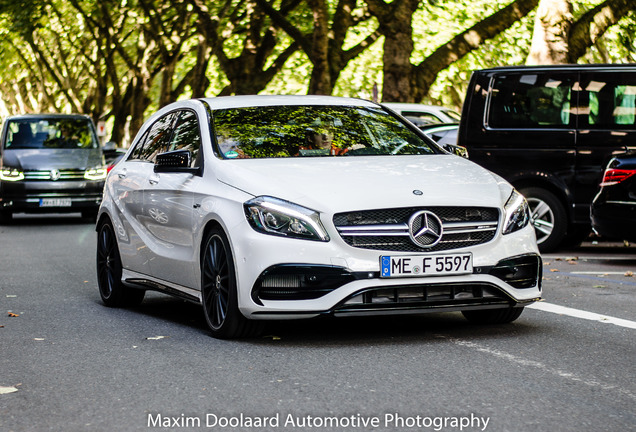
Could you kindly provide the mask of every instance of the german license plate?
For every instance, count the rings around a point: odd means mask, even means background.
[[[40,199],[40,207],[70,207],[72,204],[72,200],[69,198],[42,198],[44,199]]]
[[[471,274],[473,271],[472,253],[463,253],[461,254],[452,254],[434,255],[380,256],[381,268],[381,277],[387,278],[394,277],[406,277],[425,276]]]

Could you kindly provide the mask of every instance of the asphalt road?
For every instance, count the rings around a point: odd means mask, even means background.
[[[94,268],[95,232],[91,223],[72,216],[60,218],[44,217],[19,217],[12,225],[0,226],[0,431],[270,430],[275,431],[337,430],[508,431],[635,431],[636,423],[636,275],[636,247],[586,243],[584,248],[544,256],[544,302],[528,308],[514,324],[483,327],[469,325],[458,312],[399,318],[323,319],[272,324],[263,338],[224,342],[208,336],[200,307],[157,294],[149,294],[141,306],[133,309],[108,309],[100,303]]]

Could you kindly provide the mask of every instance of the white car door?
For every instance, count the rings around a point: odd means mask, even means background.
[[[145,225],[151,242],[148,248],[152,275],[162,280],[195,289],[198,285],[195,268],[199,261],[195,253],[193,225],[194,209],[194,191],[202,179],[199,175],[189,172],[152,172],[149,176],[144,195]],[[193,111],[185,110],[176,113],[176,120],[170,142],[165,151],[190,151],[191,161],[190,168],[196,168],[199,162],[197,157],[201,141],[201,135],[196,115]]]

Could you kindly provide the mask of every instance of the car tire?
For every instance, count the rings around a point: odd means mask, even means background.
[[[218,228],[213,228],[208,232],[203,243],[201,266],[201,292],[204,315],[212,336],[221,339],[257,336],[260,331],[261,322],[247,319],[240,311],[238,307],[238,297],[235,267],[230,244],[224,232]]]
[[[469,322],[476,324],[503,324],[515,321],[522,313],[524,308],[522,306],[517,308],[498,309],[478,310],[462,311],[462,313]]]
[[[8,211],[0,211],[0,224],[9,224],[12,220],[12,213]]]
[[[98,210],[84,210],[80,213],[82,218],[94,223],[95,222],[97,218]]]
[[[561,245],[567,230],[568,221],[566,212],[562,202],[552,193],[542,188],[530,187],[519,190],[527,199],[537,240],[537,244],[541,252],[548,252],[553,251]]]
[[[96,264],[98,285],[101,298],[105,305],[111,307],[117,307],[134,306],[141,303],[145,295],[145,290],[126,287],[122,282],[122,263],[115,234],[109,220],[101,224],[98,230],[97,249]]]

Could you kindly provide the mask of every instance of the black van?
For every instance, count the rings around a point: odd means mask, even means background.
[[[590,233],[590,205],[600,183],[604,168],[611,156],[636,147],[636,64],[620,65],[579,65],[498,67],[473,72],[464,104],[458,134],[458,145],[468,148],[471,159],[505,178],[527,197],[532,210],[534,224],[540,249],[545,252],[555,249],[565,241],[578,242]]]

